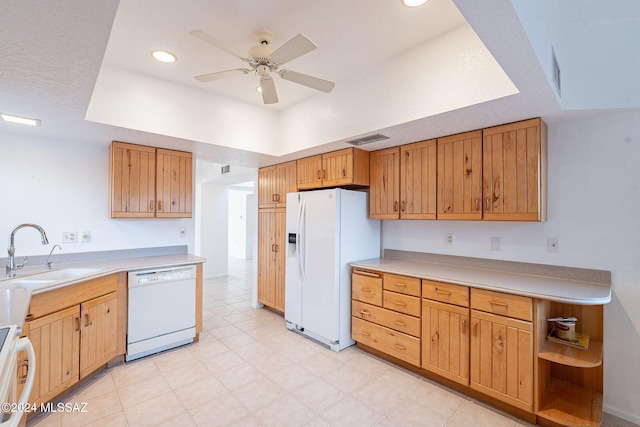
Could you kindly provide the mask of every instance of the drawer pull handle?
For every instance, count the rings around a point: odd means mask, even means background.
[[[508,303],[494,301],[490,301],[490,304],[506,308],[508,305]]]
[[[361,289],[361,291],[366,293],[370,293],[373,292],[369,289]]]
[[[380,275],[376,273],[373,273],[360,270],[354,270],[354,273],[360,275],[362,275],[370,277],[380,278]]]
[[[153,200],[150,200],[149,207],[149,211],[153,211],[155,205]]]
[[[403,326],[402,327],[406,326],[406,323],[399,321],[395,320],[397,321],[394,321],[395,324],[399,326]]]
[[[363,331],[360,333],[364,336],[370,337],[371,335],[370,333]]]
[[[363,318],[366,314],[367,316],[370,315],[372,314],[366,310],[361,310],[360,313]]]
[[[321,170],[318,170],[317,173],[317,179],[320,180],[322,179],[321,174]]]
[[[398,301],[394,301],[394,305],[395,303],[396,305],[405,307],[406,305],[406,303]]]
[[[89,313],[86,313],[85,316],[85,327],[89,327],[91,325]]]
[[[406,288],[407,285],[403,283],[399,283],[397,282],[396,281],[395,286],[403,288]]]
[[[76,331],[80,331],[80,319],[79,317],[75,317],[76,325],[75,331],[76,329]]]
[[[447,291],[440,290],[439,288],[435,288],[436,293],[439,294],[450,296],[451,294],[451,292]]]
[[[394,347],[399,350],[406,350],[406,346],[403,346],[398,344],[394,344]]]

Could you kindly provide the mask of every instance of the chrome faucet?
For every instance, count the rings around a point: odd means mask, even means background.
[[[35,224],[21,224],[13,229],[10,235],[8,253],[9,257],[8,262],[6,268],[6,277],[14,277],[16,274],[16,270],[22,268],[26,262],[26,256],[23,261],[23,264],[16,266],[15,261],[15,254],[14,237],[16,232],[20,229],[26,227],[30,227],[34,228],[40,232],[41,236],[41,240],[43,245],[49,244],[45,231],[43,228]]]
[[[54,245],[50,252],[46,261],[45,266],[46,270],[51,270],[51,267],[52,261],[50,261],[50,259],[54,250],[56,249],[56,247],[62,250],[61,246],[57,244],[55,245]]]

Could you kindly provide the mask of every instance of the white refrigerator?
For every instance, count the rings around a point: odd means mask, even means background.
[[[368,219],[368,193],[341,189],[330,189],[286,194],[286,233],[287,241],[285,295],[285,319],[288,329],[304,334],[337,352],[355,343],[351,338],[351,279],[349,262],[380,257],[380,221]]]

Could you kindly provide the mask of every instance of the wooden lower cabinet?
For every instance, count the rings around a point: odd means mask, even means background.
[[[469,384],[469,308],[422,299],[422,368],[429,370],[444,377],[465,385]]]
[[[284,313],[285,294],[286,242],[285,236],[286,218],[286,209],[259,209],[258,246],[258,302],[279,312]]]
[[[38,404],[50,400],[79,381],[80,355],[80,307],[77,305],[28,322],[28,337],[32,343],[36,357],[36,374],[31,395],[30,402]]]
[[[356,341],[377,349],[392,356],[416,366],[420,365],[420,339],[398,331],[366,321],[356,317],[352,317],[352,338]]]
[[[84,378],[116,356],[117,338],[117,294],[114,292],[81,304],[80,309],[81,318],[80,355],[80,379]]]
[[[488,395],[506,402],[518,408],[533,412],[533,323],[487,313],[471,309],[470,369],[470,386]]]

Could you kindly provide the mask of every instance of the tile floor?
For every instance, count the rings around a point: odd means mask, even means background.
[[[353,347],[336,353],[286,329],[282,317],[265,309],[251,308],[251,263],[232,258],[229,277],[204,280],[204,332],[197,343],[103,371],[87,383],[63,396],[62,401],[73,404],[86,402],[86,413],[47,413],[29,420],[28,427],[69,426],[320,426],[450,426],[520,427],[528,424],[371,356]],[[626,421],[610,418],[604,425],[627,426]]]

